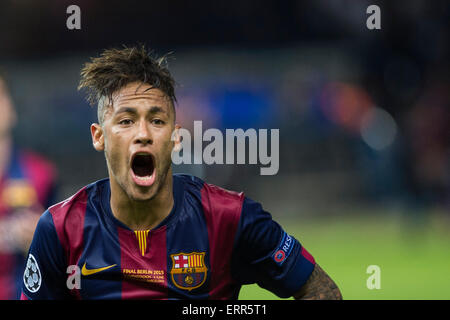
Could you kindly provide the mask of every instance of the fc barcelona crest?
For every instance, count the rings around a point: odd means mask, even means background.
[[[199,287],[205,282],[207,275],[207,268],[205,264],[205,252],[194,252],[190,253],[179,253],[171,255],[172,267],[170,272],[173,284],[178,288],[190,291]]]

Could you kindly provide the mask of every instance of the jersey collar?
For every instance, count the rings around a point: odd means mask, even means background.
[[[155,228],[151,229],[151,231],[156,231],[166,225],[166,228],[175,221],[182,206],[181,204],[183,200],[184,190],[184,184],[181,178],[173,174],[173,192],[174,204],[171,211],[168,216],[161,221]],[[110,204],[111,192],[109,179],[105,179],[104,182],[103,188],[100,188],[101,203],[102,209],[108,221],[114,224],[119,227],[132,231],[130,228],[120,221],[113,215]]]

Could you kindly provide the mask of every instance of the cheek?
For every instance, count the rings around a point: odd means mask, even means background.
[[[116,173],[119,167],[119,163],[117,154],[112,150],[109,149],[105,143],[105,151],[104,151],[107,162],[109,168],[112,172]]]
[[[163,142],[161,146],[162,152],[165,156],[165,158],[170,157],[172,152],[173,146],[174,148],[174,143],[171,139],[171,133],[169,134],[165,134],[163,138],[161,139]]]
[[[121,142],[120,139],[105,139],[105,156],[112,171],[117,173],[121,168],[126,168],[126,149]]]
[[[171,141],[171,135],[167,135],[166,133],[162,134],[157,137],[156,136],[154,141],[158,144],[155,146],[157,150],[155,154],[159,169],[157,170],[165,171],[169,165],[170,165],[172,160],[171,160],[173,145],[173,141]]]

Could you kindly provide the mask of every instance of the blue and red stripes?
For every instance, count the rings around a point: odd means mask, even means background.
[[[54,225],[61,245],[66,255],[67,265],[77,265],[83,251],[84,225],[88,194],[87,196],[86,188],[83,188],[73,196],[65,201],[57,204],[49,208],[49,211],[52,215]],[[71,291],[77,299],[81,299],[80,292],[75,289]]]
[[[123,278],[121,292],[121,299],[167,299],[168,295],[167,282],[167,266],[166,229],[166,225],[147,233],[146,245],[147,249],[142,256],[139,243],[134,232],[120,227],[117,228],[121,254],[120,255],[121,270]]]
[[[205,183],[201,191],[201,200],[208,233],[209,245],[209,259],[211,271],[209,286],[209,299],[230,299],[235,298],[236,292],[236,287],[231,275],[231,258],[235,236],[238,226],[242,209],[242,205],[244,197],[243,193],[239,193],[228,191],[219,187]]]

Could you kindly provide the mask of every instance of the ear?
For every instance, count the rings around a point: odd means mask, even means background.
[[[99,151],[104,151],[104,136],[102,126],[96,123],[92,123],[90,127],[92,139],[93,146],[95,150]]]
[[[179,131],[181,128],[181,126],[177,124],[176,123],[175,127],[174,131],[173,131],[171,139],[174,143],[173,152],[180,152],[182,147],[181,142],[181,137]]]

